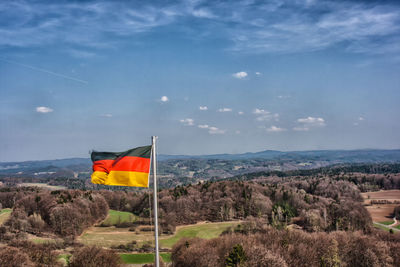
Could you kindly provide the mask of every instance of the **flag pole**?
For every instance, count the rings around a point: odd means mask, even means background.
[[[154,223],[155,243],[155,263],[156,267],[159,267],[159,253],[158,232],[158,213],[157,188],[156,167],[156,142],[157,136],[152,136],[152,145],[153,175],[153,195],[154,209],[153,207],[154,215]]]

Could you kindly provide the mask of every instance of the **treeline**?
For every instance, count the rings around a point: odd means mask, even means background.
[[[35,177],[29,176],[31,177],[6,177],[0,178],[0,182],[2,182],[3,183],[5,187],[13,187],[17,186],[22,183],[42,183],[54,186],[63,186],[69,189],[86,189],[87,185],[86,180],[84,179],[73,178],[61,176],[51,177]]]
[[[357,186],[361,192],[375,191],[382,190],[400,189],[400,172],[393,172],[398,169],[395,167],[391,168],[390,166],[397,166],[397,164],[387,165],[380,166],[372,165],[362,165],[358,167],[361,169],[369,169],[371,172],[364,173],[360,172],[354,172],[359,169],[355,167],[346,167],[324,168],[312,170],[301,170],[286,172],[260,172],[248,174],[227,179],[233,181],[238,180],[251,181],[251,180],[273,184],[282,184],[286,182],[300,181],[321,180],[327,179],[331,181],[347,181]],[[383,173],[384,170],[393,171],[388,173]],[[373,169],[377,173],[371,173]]]
[[[68,257],[70,260],[62,262],[59,257],[59,249],[66,249],[65,243],[54,243],[36,244],[32,242],[24,240],[12,240],[6,244],[2,244],[0,252],[0,266],[5,267],[44,267],[61,267],[65,266],[72,267],[81,267],[85,266],[102,267],[116,267],[121,266],[121,260],[118,254],[111,250],[108,250],[97,247],[86,247],[77,245],[72,248],[72,255]]]
[[[295,223],[309,231],[356,230],[368,231],[371,226],[371,219],[368,213],[361,203],[362,199],[358,187],[349,181],[310,178],[306,180],[281,181],[281,183],[261,183],[237,181],[208,182],[162,190],[158,193],[159,201],[159,215],[161,227],[164,233],[172,233],[177,225],[191,224],[201,221],[226,221],[250,218],[248,217],[262,218],[270,224],[279,228],[284,228],[287,224]],[[0,192],[0,202],[4,208],[15,208],[8,223],[11,229],[32,232],[51,231],[61,236],[78,235],[87,227],[106,216],[108,208],[123,211],[127,211],[143,218],[149,218],[151,214],[152,200],[151,194],[146,192],[98,191],[67,190],[50,192],[37,189],[29,188],[25,191],[19,188]],[[74,223],[63,224],[72,218]]]
[[[62,237],[73,237],[82,233],[84,229],[105,218],[108,213],[108,205],[103,196],[99,194],[90,191],[70,190],[53,191],[26,189],[26,191],[22,190],[16,190],[8,192],[0,192],[0,200],[3,207],[13,208],[10,218],[5,224],[7,228],[6,232],[12,236],[3,236],[2,239],[12,239],[14,234],[25,233],[40,234],[45,232],[55,234]]]
[[[263,266],[274,267],[297,266],[393,266],[400,266],[400,235],[395,235],[383,232],[374,232],[368,235],[358,232],[347,232],[337,231],[329,233],[311,233],[295,230],[281,230],[265,227],[246,227],[250,230],[245,233],[229,233],[212,240],[195,239],[181,239],[173,248],[172,255],[173,267],[190,266],[204,267],[209,266]]]
[[[162,190],[158,193],[159,201],[159,216],[163,231],[170,232],[174,230],[176,225],[190,224],[202,221],[225,221],[250,218],[251,217],[262,218],[269,223],[279,228],[294,222],[309,231],[356,230],[368,231],[371,225],[371,218],[361,202],[360,192],[354,184],[346,181],[310,180],[299,183],[273,184],[236,181],[208,182]],[[131,212],[141,217],[150,217],[152,199],[150,193],[99,191],[106,201],[111,209]]]
[[[229,178],[226,180],[251,180],[257,177],[264,176],[264,177],[273,176],[283,177],[302,176],[314,176],[318,175],[323,176],[335,176],[343,174],[352,173],[377,174],[387,174],[400,173],[400,163],[394,163],[392,164],[345,164],[333,165],[326,167],[317,168],[311,169],[305,169],[286,171],[266,171],[249,173]]]

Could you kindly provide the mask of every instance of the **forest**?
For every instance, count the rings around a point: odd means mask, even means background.
[[[386,232],[374,228],[371,217],[363,203],[361,192],[385,189],[400,189],[400,176],[395,167],[374,168],[355,166],[352,172],[345,168],[294,171],[283,173],[258,173],[217,181],[208,181],[162,189],[158,192],[160,232],[165,235],[173,235],[179,226],[205,222],[239,222],[236,226],[226,229],[220,236],[213,239],[183,238],[170,249],[173,266],[400,266],[400,234]],[[12,209],[10,217],[0,227],[0,242],[3,247],[28,265],[43,266],[44,262],[49,266],[58,266],[57,251],[62,249],[71,251],[72,259],[69,266],[76,266],[83,249],[94,255],[103,255],[98,266],[119,266],[117,253],[128,246],[115,247],[106,249],[86,246],[78,242],[78,237],[88,228],[103,221],[107,216],[109,209],[131,213],[139,219],[134,222],[126,222],[116,226],[134,228],[139,224],[148,226],[152,203],[152,195],[149,191],[85,190],[79,189],[51,190],[35,187],[12,187],[4,185],[0,188],[0,209]],[[33,235],[59,240],[44,248],[43,244],[34,244],[28,238]],[[1,252],[0,263],[5,262],[10,253]],[[400,208],[400,204],[392,212],[399,219]]]

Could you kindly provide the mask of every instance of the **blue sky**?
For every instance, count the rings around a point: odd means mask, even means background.
[[[0,1],[0,161],[10,161],[80,157],[87,157],[90,149],[120,151],[149,143],[151,135],[159,135],[159,152],[167,154],[193,154],[236,153],[273,149],[286,151],[293,150],[383,148],[400,148],[400,74],[400,3],[396,1],[282,1],[32,1]]]

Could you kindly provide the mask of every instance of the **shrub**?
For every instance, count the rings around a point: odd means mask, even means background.
[[[244,251],[242,246],[239,244],[238,244],[234,246],[231,251],[227,257],[225,261],[226,265],[230,267],[239,266],[244,263],[247,259],[247,257]]]
[[[16,248],[7,246],[0,249],[0,266],[5,267],[22,267],[20,266],[29,267],[34,266],[34,265],[30,260],[27,254],[23,252]]]
[[[75,251],[72,256],[71,261],[69,265],[71,267],[113,267],[120,266],[120,258],[115,252],[92,246],[90,247],[84,247]]]

